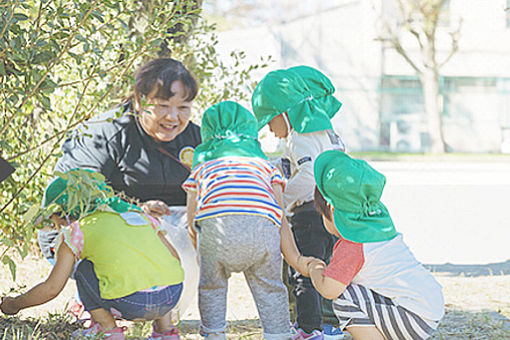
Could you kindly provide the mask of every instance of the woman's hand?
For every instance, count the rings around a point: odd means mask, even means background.
[[[20,309],[16,303],[16,302],[15,298],[11,297],[3,297],[0,306],[1,311],[5,314],[8,315],[13,315],[17,314],[20,310]]]
[[[144,202],[141,207],[142,209],[145,213],[155,217],[158,218],[162,217],[164,215],[170,215],[170,210],[168,206],[163,202],[159,200],[149,200],[151,201]]]

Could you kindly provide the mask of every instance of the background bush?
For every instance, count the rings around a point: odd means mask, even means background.
[[[22,257],[26,256],[33,234],[33,226],[24,220],[33,216],[34,209],[27,213],[31,206],[37,207],[55,162],[61,155],[61,146],[68,132],[89,118],[116,105],[129,94],[133,72],[145,61],[156,56],[168,56],[183,61],[192,71],[201,85],[196,103],[194,119],[198,119],[202,111],[211,104],[224,99],[247,100],[253,86],[250,76],[253,70],[266,65],[264,59],[258,65],[244,65],[244,52],[231,52],[232,66],[228,66],[219,60],[216,50],[218,40],[214,33],[214,27],[205,23],[200,14],[201,1],[183,0],[179,1],[147,0],[138,1],[88,0],[44,0],[36,1],[8,0],[0,4],[0,137],[0,154],[16,167],[16,172],[0,185],[1,196],[0,207],[1,249],[0,258],[3,263],[9,265],[14,277],[16,265],[8,255],[9,249],[16,248]]]

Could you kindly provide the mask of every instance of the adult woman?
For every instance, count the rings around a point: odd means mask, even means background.
[[[166,212],[166,206],[186,205],[186,197],[181,185],[189,173],[187,166],[191,165],[194,148],[201,142],[199,127],[190,122],[192,100],[197,96],[198,87],[190,72],[178,61],[168,58],[160,58],[151,61],[143,66],[136,74],[133,94],[118,108],[124,112],[120,117],[112,121],[106,120],[114,116],[115,111],[108,112],[87,123],[86,135],[78,130],[63,145],[63,156],[57,163],[54,170],[63,172],[75,168],[88,168],[102,173],[115,191],[125,193],[128,197],[137,199],[153,212],[161,214]]]
[[[54,170],[64,172],[74,168],[84,168],[102,173],[116,192],[122,192],[129,198],[139,200],[146,212],[159,216],[170,213],[168,206],[186,206],[186,195],[180,186],[188,176],[193,157],[194,148],[201,142],[199,127],[190,122],[192,102],[198,93],[198,85],[188,70],[178,61],[168,58],[157,58],[142,66],[135,75],[135,82],[133,93],[120,107],[95,117],[86,123],[88,129],[80,128],[76,129],[63,145],[63,155],[58,161]],[[41,231],[38,235],[38,240],[45,257],[52,261],[53,257],[52,247],[56,231]],[[120,118],[113,118],[120,112]]]

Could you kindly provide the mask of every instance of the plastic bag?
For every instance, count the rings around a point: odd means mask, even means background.
[[[166,237],[176,250],[181,260],[181,264],[184,270],[184,275],[183,290],[180,298],[176,306],[172,311],[176,312],[178,320],[183,315],[197,294],[200,274],[199,265],[197,259],[197,254],[188,235],[187,224],[186,207],[169,207],[171,212],[170,215],[166,215],[160,219],[162,228],[166,231]]]

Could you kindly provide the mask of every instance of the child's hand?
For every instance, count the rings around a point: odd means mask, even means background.
[[[0,306],[1,311],[5,314],[8,315],[14,315],[18,313],[20,309],[16,304],[15,302],[15,298],[9,297],[3,297]]]
[[[144,202],[141,207],[142,209],[145,213],[155,217],[158,218],[162,217],[164,215],[170,215],[170,210],[168,206],[163,202],[158,200],[149,200],[151,201]]]
[[[315,260],[315,258],[311,257],[303,256],[299,256],[297,260],[296,268],[295,269],[301,273],[303,275],[307,277],[309,277],[309,273],[308,266],[311,261]]]

